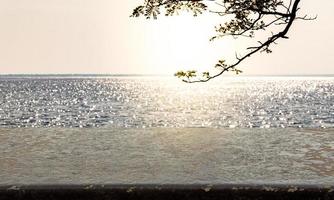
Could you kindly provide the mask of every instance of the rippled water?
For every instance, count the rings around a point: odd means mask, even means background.
[[[159,77],[56,77],[0,76],[0,127],[96,127],[105,126],[122,128],[127,127],[141,128],[150,127],[228,127],[232,128],[239,127],[260,127],[264,128],[279,127],[293,127],[326,128],[334,127],[334,77],[235,77],[222,78],[208,83],[196,84],[185,84],[174,78]]]

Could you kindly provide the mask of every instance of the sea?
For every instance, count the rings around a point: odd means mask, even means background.
[[[0,128],[42,127],[83,128],[95,127],[118,128],[157,128],[161,127],[174,128],[285,128],[334,128],[334,76],[238,76],[220,77],[207,83],[187,84],[172,76],[133,76],[129,75],[119,76],[97,75],[0,75]]]

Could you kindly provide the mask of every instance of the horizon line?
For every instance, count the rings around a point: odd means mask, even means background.
[[[145,77],[145,76],[149,77],[166,76],[175,76],[172,74],[141,74],[133,73],[135,74],[117,73],[113,74],[109,73],[0,73],[0,76],[111,76],[109,77],[126,76]],[[310,77],[314,76],[315,77],[319,77],[323,76],[330,77],[334,76],[334,74],[240,74],[236,76],[238,76],[244,77],[265,76],[279,76],[283,77],[285,76],[289,77],[298,76],[298,77],[303,76]],[[235,76],[234,74],[226,74],[223,76]]]

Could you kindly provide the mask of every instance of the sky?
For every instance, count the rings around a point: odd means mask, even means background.
[[[39,74],[63,74],[101,73],[116,74],[171,74],[181,69],[209,70],[221,58],[228,58],[232,59],[237,51],[246,47],[245,43],[227,38],[214,42],[209,42],[209,38],[214,36],[214,26],[222,22],[222,18],[209,13],[195,18],[189,14],[185,13],[175,17],[163,18],[156,20],[147,20],[143,18],[130,18],[131,10],[144,1],[142,0],[0,0],[0,74],[14,74],[18,73]],[[278,45],[274,45],[272,54],[258,54],[245,61],[240,67],[246,75],[264,74],[271,75],[315,74],[334,74],[334,23],[333,0],[321,0],[321,3],[313,0],[302,0],[300,4],[300,12],[319,17],[314,21],[296,21],[289,33],[290,40],[280,40]]]

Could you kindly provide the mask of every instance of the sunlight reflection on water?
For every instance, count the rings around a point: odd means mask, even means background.
[[[5,77],[0,79],[0,127],[101,127],[99,126],[144,128],[151,127],[228,127],[232,128],[241,127],[259,127],[263,128],[280,127],[298,127],[325,128],[334,127],[334,77],[328,77],[234,77],[226,77],[203,84],[185,84],[175,78],[163,77],[63,77]]]

